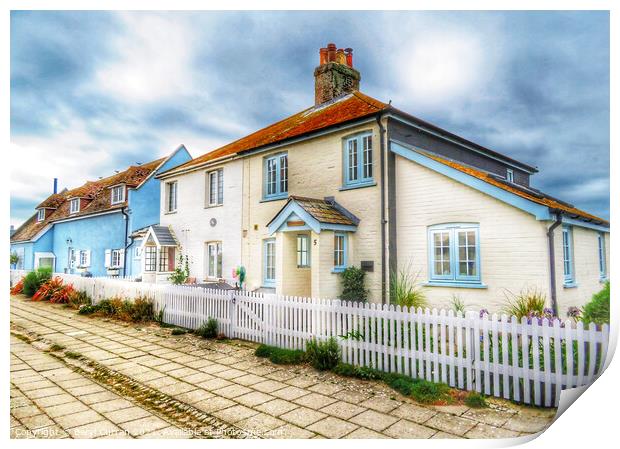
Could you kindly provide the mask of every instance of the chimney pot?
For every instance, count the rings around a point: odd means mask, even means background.
[[[327,54],[328,50],[326,47],[320,49],[320,65],[326,64],[327,62]]]
[[[347,65],[352,68],[353,66],[353,58],[352,54],[353,50],[352,48],[347,48],[345,49],[346,61]]]
[[[57,192],[58,178],[54,178],[53,183],[53,194],[56,194]]]
[[[346,65],[346,57],[343,49],[338,49],[337,52],[336,58],[336,62],[340,64]]]
[[[336,58],[336,45],[332,43],[329,43],[327,47],[328,61],[329,62],[335,62]]]

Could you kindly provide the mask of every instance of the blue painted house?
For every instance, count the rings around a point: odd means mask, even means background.
[[[94,276],[141,276],[142,266],[139,241],[135,237],[139,231],[159,223],[160,182],[155,175],[191,160],[191,156],[182,144],[169,156],[145,164],[132,166],[109,177],[89,182],[77,188],[53,194],[36,207],[36,213],[14,232],[11,238],[11,253],[17,254],[19,261],[14,267],[20,269],[34,269],[44,266],[52,267],[55,272],[90,274]]]

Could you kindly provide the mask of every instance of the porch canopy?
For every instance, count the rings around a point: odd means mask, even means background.
[[[169,226],[153,225],[148,227],[142,241],[143,255],[143,269],[146,275],[149,272],[159,272],[168,273],[173,271],[175,267],[175,249],[179,246],[174,234]]]
[[[267,225],[270,236],[279,231],[297,231],[310,230],[318,234],[323,230],[355,232],[360,221],[356,216],[347,210],[335,201],[333,197],[327,197],[323,199],[318,199],[296,196],[290,196],[287,202],[283,207]]]

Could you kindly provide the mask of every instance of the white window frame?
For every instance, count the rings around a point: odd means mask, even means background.
[[[165,199],[166,203],[165,205],[165,209],[167,213],[172,213],[177,211],[178,203],[178,181],[169,181],[171,182],[166,182],[165,187],[166,192]]]
[[[207,242],[207,278],[212,279],[218,279],[222,278],[222,270],[223,272],[222,263],[223,256],[222,249],[222,241],[213,241],[211,242]]]
[[[125,200],[125,185],[119,185],[111,188],[111,205],[119,204],[124,202]]]
[[[157,247],[152,245],[146,245],[143,252],[144,256],[144,271],[146,272],[153,273],[157,271],[158,256],[157,251]]]
[[[70,200],[70,214],[73,214],[79,212],[80,208],[80,199],[78,198],[74,198]]]
[[[120,268],[122,265],[122,250],[120,249],[112,249],[110,255],[111,253],[110,260],[110,268],[117,269],[115,268]],[[115,262],[115,258],[116,260],[117,258],[116,263]]]
[[[87,263],[87,252],[84,250],[80,250],[79,255],[79,265],[80,267],[84,267],[88,266]]]
[[[223,204],[223,168],[207,172],[207,204],[209,207],[218,206]],[[214,184],[212,184],[212,179],[214,179]],[[211,189],[213,185],[214,189]]]
[[[506,172],[506,178],[508,182],[513,183],[514,183],[514,171],[511,169],[507,169]]]
[[[39,222],[44,221],[45,217],[45,209],[42,208],[37,210],[37,222]]]

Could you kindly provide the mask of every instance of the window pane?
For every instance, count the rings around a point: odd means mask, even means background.
[[[287,155],[282,155],[284,156],[280,156],[280,189],[279,193],[283,193],[288,191],[288,164]]]
[[[458,250],[459,262],[459,269],[458,274],[461,276],[477,276],[477,269],[476,265],[477,261],[476,246],[476,233],[472,230],[464,230],[462,231],[457,231],[459,246]]]
[[[217,176],[216,172],[211,172],[209,175],[209,204],[216,204],[216,200]]]
[[[217,203],[219,204],[223,204],[223,169],[219,169],[217,178],[218,178],[218,196]]]
[[[358,169],[357,140],[353,139],[348,141],[348,172],[349,180],[354,181],[358,179]]]
[[[365,136],[363,139],[363,167],[364,171],[363,176],[365,178],[372,178],[372,136]]]
[[[269,159],[267,162],[267,195],[271,195],[276,193],[276,159]]]
[[[221,243],[218,243],[216,247],[217,253],[217,269],[216,276],[219,278],[223,277],[222,276],[222,252]]]

